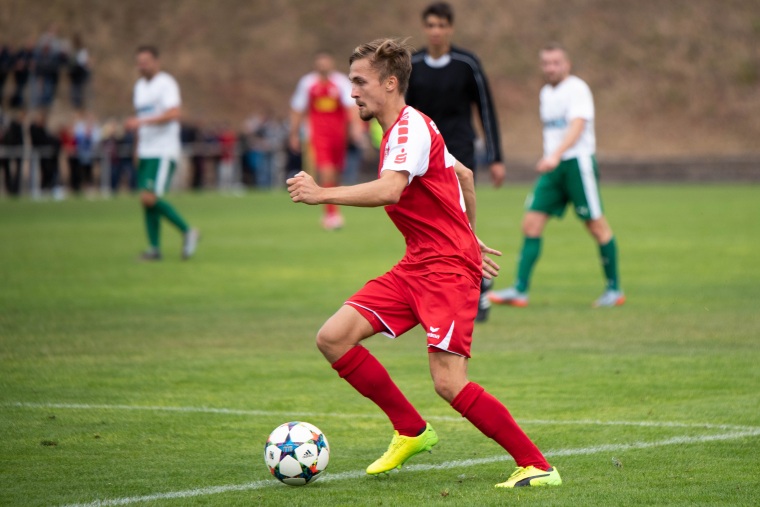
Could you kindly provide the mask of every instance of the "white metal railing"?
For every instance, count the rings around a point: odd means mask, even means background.
[[[36,147],[28,143],[22,146],[8,146],[0,145],[0,198],[9,195],[9,190],[6,186],[6,175],[2,174],[3,170],[12,172],[18,179],[18,195],[27,196],[34,200],[38,200],[46,196],[42,185],[42,160],[54,158],[53,166],[58,168],[50,194],[60,196],[64,195],[71,181],[71,169],[68,165],[68,158],[77,158],[77,155],[50,146]],[[207,189],[215,188],[222,191],[231,191],[240,190],[243,186],[243,170],[241,159],[245,154],[237,145],[232,151],[215,143],[199,142],[184,145],[172,185],[173,189],[190,189],[190,176],[193,165],[193,158],[201,156],[205,174],[212,173],[215,186],[209,186],[207,182],[202,188]],[[113,160],[132,158],[133,152],[126,146],[119,147],[115,150],[105,149],[102,144],[93,149],[92,156],[93,168],[97,167],[98,180],[95,186],[98,192],[104,197],[111,196],[112,190]],[[265,181],[271,182],[271,189],[283,186],[285,170],[285,156],[283,150],[270,152],[272,162],[268,168],[269,173]],[[67,181],[63,181],[64,167],[68,168]]]

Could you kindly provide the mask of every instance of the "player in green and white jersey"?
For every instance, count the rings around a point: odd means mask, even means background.
[[[190,227],[181,215],[163,197],[168,190],[181,153],[179,118],[181,114],[181,103],[179,87],[172,76],[161,70],[158,50],[152,46],[140,46],[136,53],[137,68],[141,76],[135,85],[133,100],[137,115],[126,120],[126,128],[137,131],[138,183],[140,197],[144,210],[149,249],[141,255],[141,260],[161,260],[160,241],[160,225],[162,216],[167,219],[183,234],[182,258],[187,259],[195,252],[199,237],[198,230]]]
[[[540,51],[541,68],[546,82],[540,93],[540,113],[543,124],[544,154],[535,167],[541,175],[535,185],[533,194],[528,197],[527,207],[522,226],[524,240],[518,262],[516,279],[513,287],[489,293],[489,299],[494,303],[523,307],[528,305],[528,291],[532,270],[540,255],[542,234],[550,216],[562,217],[568,204],[572,203],[576,214],[584,223],[598,244],[606,285],[604,293],[594,302],[594,306],[605,307],[623,305],[625,297],[620,287],[617,262],[617,247],[613,233],[603,213],[595,154],[594,107],[592,94],[587,84],[576,76],[570,74],[571,64],[566,50],[560,44],[549,44]]]

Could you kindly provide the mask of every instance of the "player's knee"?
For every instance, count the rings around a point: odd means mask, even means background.
[[[587,226],[590,233],[599,244],[603,245],[608,243],[612,239],[613,233],[606,220],[603,217],[598,219],[588,221]]]
[[[532,224],[524,224],[522,231],[524,236],[531,238],[537,237],[541,236],[542,231],[541,228],[536,226]]]
[[[317,333],[316,338],[316,344],[318,348],[326,357],[330,357],[339,350],[345,349],[350,341],[350,337],[346,336],[335,326],[328,320],[320,329]]]
[[[533,214],[529,213],[524,218],[522,224],[522,231],[525,236],[530,237],[538,237],[542,234],[545,221],[545,219],[537,217]]]
[[[157,199],[156,195],[152,193],[148,192],[143,192],[140,196],[141,202],[144,207],[151,207],[155,206]]]
[[[612,239],[613,235],[611,230],[604,230],[596,233],[594,236],[598,244],[602,245],[606,245]]]
[[[457,382],[453,379],[444,376],[434,377],[434,387],[437,394],[446,401],[450,403],[452,402],[462,387],[460,384],[462,382]]]
[[[323,353],[329,351],[331,347],[334,343],[334,339],[329,329],[326,329],[327,323],[318,330],[316,337],[316,344],[318,349]]]

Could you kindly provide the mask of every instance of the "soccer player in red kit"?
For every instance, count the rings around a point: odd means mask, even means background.
[[[451,157],[433,121],[405,103],[404,95],[411,71],[411,58],[408,46],[391,39],[380,39],[357,47],[349,59],[352,93],[364,121],[376,118],[384,130],[378,179],[360,185],[326,188],[318,186],[310,176],[302,172],[287,181],[292,201],[313,205],[326,203],[365,207],[385,206],[388,215],[406,239],[406,255],[389,272],[369,282],[353,296],[322,326],[317,335],[317,346],[339,375],[387,414],[395,430],[389,449],[366,469],[368,474],[378,475],[400,467],[412,456],[432,448],[439,441],[436,433],[399,390],[384,367],[360,342],[379,332],[394,339],[421,323],[427,336],[429,364],[436,392],[487,436],[493,439],[515,458],[517,469],[500,487],[559,485],[562,479],[512,417],[502,403],[466,377],[474,321],[477,311],[481,276],[496,276],[500,267],[484,254],[501,255],[481,242],[472,231],[475,223],[475,195],[472,171]]]
[[[333,187],[340,183],[340,175],[344,167],[347,148],[348,134],[352,119],[356,119],[355,105],[350,95],[350,83],[346,75],[336,71],[333,57],[326,53],[318,53],[315,59],[315,70],[301,78],[291,99],[290,148],[295,152],[301,152],[300,130],[304,117],[308,118],[309,139],[313,155],[319,182],[323,187]],[[326,204],[322,224],[325,229],[337,229],[343,226],[343,219],[337,206],[333,204]]]

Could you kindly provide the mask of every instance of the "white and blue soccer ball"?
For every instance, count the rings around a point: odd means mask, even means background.
[[[315,426],[306,422],[293,421],[280,425],[270,434],[265,447],[265,462],[273,476],[287,485],[296,486],[306,485],[316,480],[328,465],[330,450],[328,441],[322,432]]]

